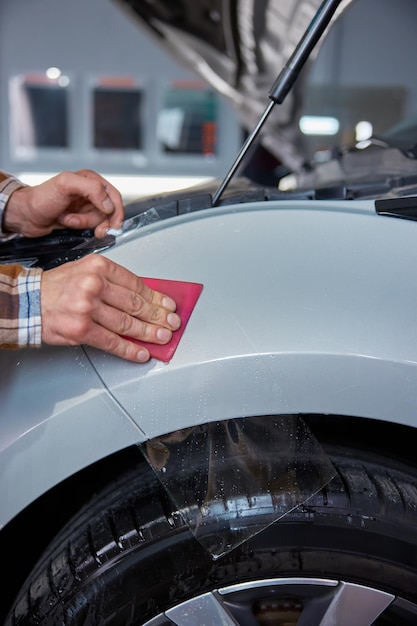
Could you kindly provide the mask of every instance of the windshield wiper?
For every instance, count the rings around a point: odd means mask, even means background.
[[[404,197],[402,198],[393,198],[379,199],[375,201],[375,207],[378,214],[383,215],[416,221],[417,221],[417,199],[414,197]]]
[[[248,150],[256,138],[275,104],[282,104],[292,87],[300,72],[315,46],[324,32],[331,19],[342,0],[324,0],[320,6],[311,22],[290,58],[275,81],[268,95],[270,99],[269,103],[256,126],[249,135],[232,165],[227,174],[213,196],[212,207],[216,206],[220,198],[243,159]]]

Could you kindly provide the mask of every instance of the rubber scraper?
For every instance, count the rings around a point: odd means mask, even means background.
[[[169,362],[173,356],[184,332],[189,319],[203,288],[202,284],[198,283],[155,278],[142,277],[142,279],[148,286],[173,298],[177,304],[177,312],[180,317],[182,322],[180,328],[173,332],[172,338],[167,344],[161,345],[141,341],[131,337],[124,337],[132,341],[145,347],[149,350],[151,357],[165,362]]]

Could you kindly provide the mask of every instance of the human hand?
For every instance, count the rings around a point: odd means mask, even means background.
[[[12,193],[7,203],[3,216],[3,230],[21,234],[28,237],[36,237],[48,234],[54,229],[63,227],[77,229],[94,228],[96,237],[103,237],[109,228],[121,229],[124,217],[124,210],[121,196],[118,190],[99,174],[91,170],[84,169],[76,172],[64,171],[42,183],[38,185],[21,187]]]
[[[86,344],[103,350],[130,361],[145,362],[151,358],[147,349],[120,336],[127,335],[143,341],[159,344],[165,344],[172,338],[172,331],[178,329],[181,323],[179,315],[175,313],[176,304],[171,298],[151,289],[137,276],[104,256],[92,254],[75,261],[69,262],[50,270],[45,270],[42,275],[41,292],[42,342],[53,345],[75,345]]]

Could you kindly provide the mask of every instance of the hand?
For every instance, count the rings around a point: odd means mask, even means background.
[[[176,304],[171,298],[151,289],[137,276],[104,256],[92,254],[79,260],[67,263],[53,269],[44,271],[42,275],[41,290],[42,342],[54,345],[75,345],[86,344],[103,350],[130,361],[144,362],[151,358],[147,349],[119,336],[126,335],[144,341],[159,344],[165,344],[171,339],[173,330],[179,329],[181,319],[175,312]]]
[[[121,196],[118,190],[114,187],[104,178],[94,171],[85,169],[74,172],[65,171],[36,186],[28,186],[19,188],[12,193],[7,203],[3,218],[3,231],[19,233],[27,237],[36,237],[48,234],[54,229],[63,227],[77,229],[94,228],[96,237],[103,237],[109,228],[121,229],[124,217],[124,210]]]

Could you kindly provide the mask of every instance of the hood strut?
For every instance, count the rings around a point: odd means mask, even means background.
[[[271,100],[265,110],[257,124],[246,140],[227,174],[213,196],[212,201],[212,206],[215,207],[248,150],[256,138],[275,104],[281,104],[289,92],[309,56],[325,30],[337,8],[342,0],[324,0],[318,9],[315,15],[289,60],[275,81],[268,95]]]

